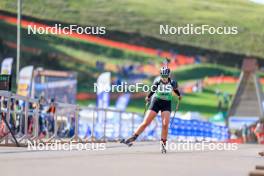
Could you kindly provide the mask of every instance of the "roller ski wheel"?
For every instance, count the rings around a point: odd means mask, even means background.
[[[130,142],[124,139],[123,139],[119,142],[122,143],[128,146],[129,147],[131,147],[133,144],[133,142]]]
[[[162,154],[166,154],[167,150],[166,151],[165,147],[162,146],[161,152]]]

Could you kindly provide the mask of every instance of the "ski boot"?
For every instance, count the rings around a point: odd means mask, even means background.
[[[127,139],[123,139],[119,142],[122,143],[126,144],[129,148],[130,147],[132,146],[134,141],[137,139],[138,135],[134,134],[133,136]]]
[[[258,154],[263,157],[264,157],[264,150],[263,152],[259,152]]]

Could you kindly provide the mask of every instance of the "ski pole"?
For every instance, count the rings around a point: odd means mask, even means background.
[[[145,105],[144,112],[143,116],[145,116],[146,110],[147,110],[148,102],[146,102]]]
[[[170,128],[173,122],[176,114],[176,111],[177,113],[179,106],[179,101],[180,103],[179,99],[177,102],[176,109],[174,113],[173,117],[170,123]]]

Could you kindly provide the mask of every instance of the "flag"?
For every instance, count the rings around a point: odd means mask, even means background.
[[[7,58],[3,60],[1,67],[1,74],[11,75],[12,73],[12,68],[13,58]]]
[[[116,106],[115,106],[117,110],[124,111],[125,111],[130,100],[131,94],[127,93],[125,94],[123,94],[119,96],[116,102]]]
[[[100,108],[108,108],[110,103],[110,92],[111,80],[111,76],[110,72],[104,72],[98,77],[97,82],[97,107]],[[104,117],[104,113],[100,111],[99,116],[98,114],[98,119],[97,119],[100,124],[103,121]]]
[[[23,96],[30,96],[31,91],[31,87],[33,72],[33,66],[27,66],[23,68],[22,68],[19,74],[19,78],[18,85],[17,94]]]

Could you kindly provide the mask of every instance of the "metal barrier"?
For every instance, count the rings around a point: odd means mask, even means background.
[[[91,128],[90,130],[90,134],[83,137],[81,139],[85,141],[116,141],[120,139],[121,138],[127,137],[133,133],[135,128],[134,127],[134,123],[135,117],[136,115],[142,119],[140,115],[136,113],[129,113],[112,109],[105,109],[86,107],[80,107],[79,112],[80,110],[79,117],[81,121],[85,118],[84,124],[88,124]],[[127,129],[123,129],[124,125],[125,122],[126,127],[130,127]],[[100,128],[102,132],[101,134],[97,134],[95,133],[100,133]],[[123,134],[125,130],[126,134]],[[129,130],[129,133],[126,131]]]
[[[143,119],[142,115],[135,113],[125,112],[113,109],[103,109],[92,107],[82,107],[74,104],[54,103],[48,104],[36,99],[21,96],[5,91],[0,91],[0,95],[1,99],[0,104],[0,110],[1,114],[0,119],[0,145],[14,145],[15,141],[10,134],[9,130],[3,121],[4,118],[9,125],[20,145],[27,145],[29,141],[39,143],[48,143],[59,142],[63,143],[76,142],[80,142],[84,143],[89,142],[101,142],[114,141],[131,136],[137,126],[141,123]],[[184,137],[184,140],[191,138],[202,140],[216,140],[223,141],[227,138],[228,132],[227,127],[221,127],[211,124],[208,122],[192,120],[184,120],[176,118],[169,130],[169,138],[176,140],[181,137]],[[138,140],[159,140],[161,129],[161,117],[158,115],[154,122],[146,128],[146,130],[139,136]]]
[[[14,142],[7,127],[3,122],[3,118],[5,118],[15,135],[20,145],[27,145],[28,141],[33,142],[51,143],[56,141],[57,142],[100,142],[115,141],[128,136],[132,134],[135,128],[135,123],[141,122],[142,118],[140,114],[120,111],[112,109],[103,109],[92,107],[82,107],[77,105],[60,103],[54,103],[55,109],[55,113],[52,112],[48,113],[47,110],[50,104],[44,103],[39,100],[21,96],[5,91],[0,91],[1,102],[0,109],[1,113],[0,120],[0,127],[5,126],[1,133],[1,127],[0,130],[0,145],[14,145]],[[82,137],[79,133],[79,129],[87,129],[87,130]],[[79,122],[81,121],[80,125],[86,125],[86,128],[79,128]]]
[[[1,115],[1,123],[4,123],[3,118],[6,118],[6,122],[10,125],[13,130],[13,132],[17,132],[16,137],[21,144],[27,140],[32,140],[38,137],[38,117],[39,113],[38,104],[38,100],[25,97],[14,94],[10,92],[2,91],[0,91],[1,103],[1,109],[0,107]],[[0,145],[4,139],[5,143],[6,144],[7,144],[11,141],[13,144],[12,138],[10,138],[10,134],[8,129],[6,125],[5,124],[0,126],[4,126],[4,130],[3,130],[1,135],[5,136],[1,138],[0,143]],[[18,106],[20,105],[16,105],[16,101],[22,101],[24,102],[23,109],[17,109],[14,105]],[[18,126],[16,123],[17,121],[17,117],[19,117],[19,122]],[[31,128],[31,134],[28,134],[29,130],[25,130]],[[34,122],[34,126],[29,126],[29,123],[33,125]],[[24,123],[24,126],[20,125]],[[16,129],[19,127],[19,130]]]

